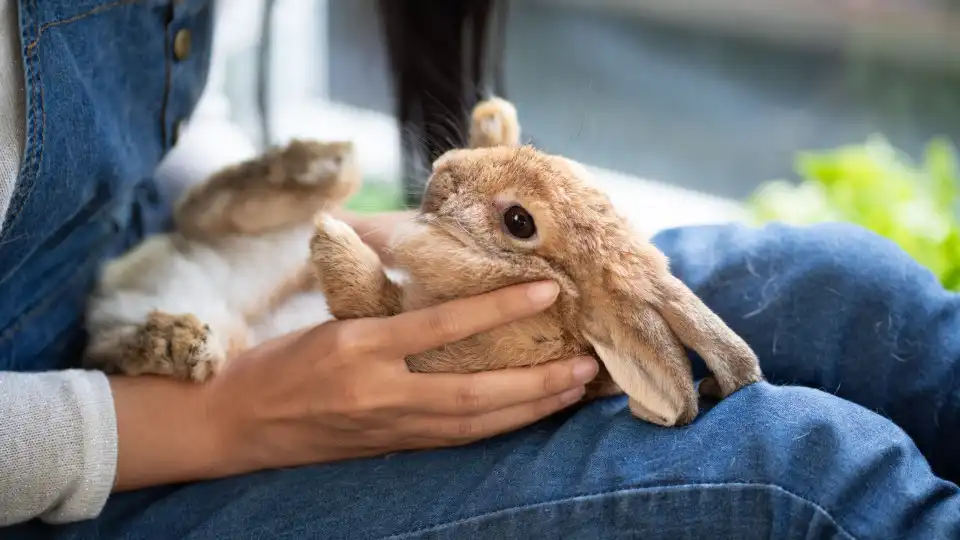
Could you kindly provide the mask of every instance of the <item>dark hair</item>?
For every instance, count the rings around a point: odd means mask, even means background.
[[[378,9],[388,51],[389,63],[394,86],[395,111],[401,132],[405,204],[418,206],[426,176],[420,173],[435,159],[449,149],[465,145],[470,111],[475,103],[490,93],[504,96],[502,85],[503,28],[506,14],[505,0],[379,0]]]

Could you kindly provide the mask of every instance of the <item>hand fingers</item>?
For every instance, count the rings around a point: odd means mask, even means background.
[[[428,308],[403,313],[385,320],[379,325],[381,352],[398,356],[421,353],[522,318],[533,315],[549,307],[557,298],[558,286],[553,282],[538,282],[507,287],[469,298],[455,300]]]
[[[451,444],[461,444],[490,437],[515,430],[533,423],[569,406],[580,401],[586,390],[582,387],[578,387],[559,394],[528,403],[520,404],[477,416],[427,416],[412,420],[409,427],[417,440],[422,440],[424,446],[447,446]]]
[[[580,357],[572,359],[552,362],[533,367],[514,368],[469,374],[414,373],[403,376],[403,404],[418,412],[452,415],[478,415],[547,398],[568,390],[582,387],[596,376],[599,366],[596,360],[590,357]]]

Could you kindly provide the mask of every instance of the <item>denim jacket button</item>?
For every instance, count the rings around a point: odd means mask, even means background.
[[[188,57],[191,51],[192,39],[192,35],[188,29],[181,29],[175,34],[173,46],[173,50],[175,58],[182,61]]]

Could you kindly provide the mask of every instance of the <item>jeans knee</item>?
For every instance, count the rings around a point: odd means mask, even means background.
[[[789,489],[803,491],[812,477],[822,477],[817,482],[826,481],[830,478],[848,480],[879,463],[887,467],[911,459],[918,463],[925,463],[911,438],[893,422],[867,409],[823,391],[797,386],[776,386],[764,381],[744,388],[719,403],[702,417],[704,422],[717,424],[713,427],[719,437],[734,436],[729,443],[733,449],[739,437],[733,434],[723,435],[733,423],[739,423],[740,437],[749,432],[754,441],[742,446],[739,451],[752,456],[756,461],[749,469],[755,476],[747,480],[777,484]]]
[[[853,304],[863,303],[886,311],[895,304],[902,305],[902,300],[908,298],[916,299],[932,291],[939,292],[942,288],[936,276],[891,240],[860,226],[844,223],[826,223],[803,227],[789,227],[782,225],[768,225],[765,229],[767,249],[783,262],[783,266],[790,266],[798,285],[809,294],[827,292],[838,295]]]
[[[939,287],[939,283],[931,272],[921,266],[894,242],[860,226],[846,223],[825,223],[806,226],[793,226],[773,222],[758,228],[739,224],[688,227],[663,231],[652,240],[670,258],[673,271],[693,288],[715,284],[727,286],[737,281],[754,280],[761,286],[782,285],[785,278],[797,281],[811,292],[819,293],[824,289],[839,292],[844,296],[872,298],[898,287],[915,288]]]

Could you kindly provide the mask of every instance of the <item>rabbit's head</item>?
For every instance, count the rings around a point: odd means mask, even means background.
[[[607,196],[592,185],[589,172],[573,160],[540,152],[529,146],[450,150],[435,161],[416,223],[397,244],[395,252],[402,265],[420,277],[418,283],[437,288],[433,293],[451,297],[474,294],[516,282],[547,278],[560,283],[559,318],[574,339],[590,345],[618,385],[630,396],[631,410],[640,417],[661,425],[684,424],[697,416],[697,397],[684,344],[702,355],[716,378],[708,383],[722,397],[761,377],[757,361],[751,349],[669,271],[667,258],[620,217]]]

